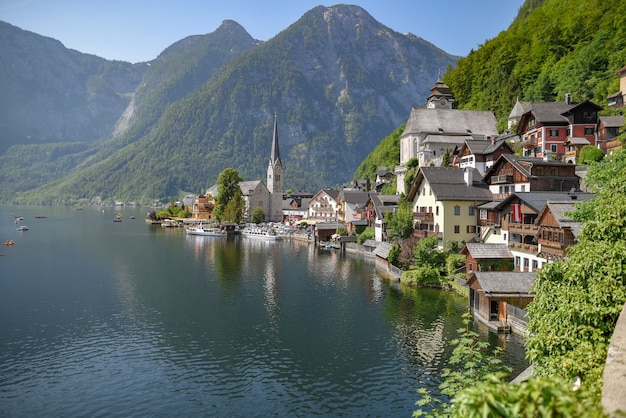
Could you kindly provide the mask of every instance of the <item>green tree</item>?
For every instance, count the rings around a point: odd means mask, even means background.
[[[227,203],[221,216],[221,221],[237,223],[241,223],[243,220],[245,209],[245,201],[242,194],[241,190],[238,186],[233,196]]]
[[[566,379],[581,378],[583,386],[592,392],[595,402],[599,403],[603,371],[609,343],[618,316],[626,300],[626,196],[626,151],[622,151],[592,166],[587,177],[590,187],[596,194],[596,200],[581,203],[581,213],[576,212],[574,217],[584,220],[584,226],[578,238],[579,242],[570,248],[565,259],[544,266],[537,274],[534,286],[536,296],[528,308],[529,319],[528,326],[527,355],[539,376],[560,376]]]
[[[257,224],[265,222],[266,216],[265,217],[265,212],[263,210],[260,206],[256,206],[252,212],[251,216],[251,220],[252,222]]]
[[[387,231],[390,238],[406,238],[410,236],[413,230],[413,217],[411,203],[406,201],[406,199],[401,198],[396,212],[385,213],[385,219],[387,223]]]
[[[243,180],[237,171],[232,168],[225,168],[219,175],[217,181],[218,194],[215,199],[217,205],[214,211],[214,216],[219,220],[225,220],[226,214],[225,216],[226,207],[240,189],[239,184]],[[227,216],[228,218],[237,217],[233,211],[236,207],[238,203],[234,203],[235,208],[231,207],[231,213]]]
[[[358,239],[358,244],[362,244],[367,240],[374,240],[375,238],[375,233],[374,228],[370,227],[368,227],[364,229],[364,231],[359,234]]]
[[[590,164],[596,162],[600,162],[604,157],[603,151],[591,145],[586,145],[581,148],[579,156],[579,163],[585,165]]]

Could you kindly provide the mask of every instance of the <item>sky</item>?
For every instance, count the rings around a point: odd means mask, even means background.
[[[317,0],[275,0],[271,1],[247,0],[69,0],[0,0],[0,19],[20,28],[61,41],[66,47],[112,60],[120,60],[134,63],[152,60],[170,45],[188,36],[214,32],[226,19],[237,21],[255,39],[266,41],[294,23],[308,11],[319,5],[330,6],[342,3],[321,3]],[[343,3],[357,5],[363,8],[377,21],[397,32],[404,33],[411,32],[449,53],[464,56],[505,29],[511,24],[524,0],[357,0]]]

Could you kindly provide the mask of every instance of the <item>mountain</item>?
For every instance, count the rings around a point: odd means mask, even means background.
[[[0,154],[12,145],[19,144],[51,143],[63,141],[82,141],[91,142],[105,139],[110,137],[116,122],[128,104],[131,96],[141,81],[147,67],[141,64],[135,65],[118,61],[111,61],[65,48],[59,41],[22,30],[0,20],[0,110]]]
[[[501,132],[507,127],[507,119],[517,99],[525,101],[563,101],[566,93],[571,93],[575,101],[591,100],[601,106],[605,106],[607,96],[619,91],[619,78],[613,73],[626,64],[626,2],[619,0],[590,0],[584,4],[576,0],[526,0],[510,27],[465,57],[458,60],[457,65],[444,74],[443,79],[455,96],[456,103],[460,109],[491,110],[495,112]],[[399,164],[399,132],[395,132],[382,140],[373,152],[366,157],[355,173],[356,178],[369,178],[373,180],[378,166],[392,167]],[[604,113],[615,112],[605,109]]]
[[[246,179],[264,179],[270,150],[274,114],[278,116],[281,157],[285,166],[285,187],[297,190],[316,190],[348,181],[359,164],[384,136],[406,120],[413,104],[423,104],[439,71],[453,65],[457,59],[414,35],[397,33],[379,23],[360,7],[340,5],[331,7],[316,7],[271,40],[262,43],[254,40],[235,22],[227,21],[215,33],[187,38],[171,46],[151,62],[121,111],[111,138],[74,150],[48,150],[37,157],[16,146],[0,158],[0,176],[6,164],[16,165],[15,159],[26,157],[33,172],[48,167],[48,183],[23,182],[30,169],[23,169],[10,182],[0,183],[0,196],[8,200],[43,203],[69,203],[96,196],[109,199],[147,201],[177,197],[186,192],[200,193],[213,184],[223,168],[233,167]],[[72,168],[55,177],[52,168],[54,160]],[[48,158],[38,164],[32,158]]]

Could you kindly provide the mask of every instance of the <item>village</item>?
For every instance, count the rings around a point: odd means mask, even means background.
[[[385,214],[396,212],[401,197],[411,203],[413,215],[413,236],[419,238],[437,236],[439,250],[451,243],[459,243],[466,258],[464,286],[468,288],[469,302],[475,318],[497,331],[525,333],[526,308],[533,298],[531,288],[535,274],[543,265],[565,257],[567,248],[575,244],[581,225],[570,217],[576,203],[594,198],[585,185],[586,166],[578,163],[583,146],[594,147],[609,155],[621,149],[621,141],[614,140],[624,123],[623,116],[597,116],[602,107],[590,101],[574,102],[568,93],[562,101],[534,103],[517,101],[508,118],[508,130],[498,134],[495,114],[489,111],[460,110],[453,108],[454,95],[442,80],[438,78],[423,108],[413,108],[400,139],[400,164],[394,168],[380,167],[374,182],[363,180],[348,188],[321,190],[314,194],[300,192],[284,194],[276,118],[266,185],[260,180],[239,182],[246,206],[245,218],[249,220],[252,208],[260,207],[267,215],[266,221],[308,226],[306,238],[318,243],[330,243],[341,250],[359,248],[375,257],[377,266],[399,279],[401,272],[388,261],[392,244],[388,236]],[[215,185],[203,195],[186,197],[183,204],[191,209],[191,220],[211,221],[217,189]],[[620,78],[620,91],[607,99],[607,108],[622,108],[626,94],[626,66],[616,71]],[[366,227],[375,229],[374,239],[357,246],[356,233]],[[415,178],[404,188],[408,168],[416,159],[419,167]],[[396,194],[380,194],[381,187],[395,179],[397,186]],[[516,154],[510,144],[521,144],[522,155]]]

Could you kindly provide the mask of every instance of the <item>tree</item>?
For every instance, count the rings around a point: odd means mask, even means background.
[[[609,157],[606,162],[596,164],[592,166],[587,177],[590,186],[597,196],[593,201],[582,203],[582,212],[573,216],[584,220],[584,226],[579,236],[579,242],[570,248],[565,259],[544,266],[537,274],[534,286],[536,296],[528,308],[529,319],[528,326],[527,355],[539,376],[559,376],[571,380],[578,376],[599,404],[603,371],[609,344],[617,319],[626,300],[626,197],[626,150]]]
[[[252,222],[257,224],[265,222],[266,216],[265,218],[265,213],[261,207],[257,205],[252,212],[251,216],[251,220]]]
[[[579,156],[579,163],[584,165],[589,164],[596,162],[600,162],[604,157],[603,151],[591,145],[586,145],[581,148]]]
[[[233,196],[226,205],[220,220],[227,222],[240,223],[243,221],[244,214],[245,208],[245,202],[240,188],[238,186]]]
[[[410,236],[413,230],[413,217],[411,205],[406,199],[401,198],[396,212],[385,213],[385,219],[387,223],[387,231],[390,238],[406,238]]]
[[[226,208],[229,203],[234,197],[237,191],[240,191],[239,183],[243,180],[236,170],[232,168],[225,168],[219,175],[217,181],[218,194],[215,199],[217,206],[214,211],[214,216],[219,220],[225,219],[225,214]],[[229,218],[235,215],[235,211],[228,215]],[[232,211],[235,208],[231,208]]]

